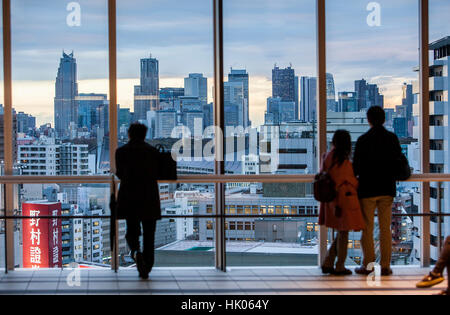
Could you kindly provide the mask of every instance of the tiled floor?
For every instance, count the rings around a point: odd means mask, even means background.
[[[415,284],[430,269],[410,268],[394,268],[394,276],[382,277],[379,283],[367,281],[366,277],[355,275],[346,277],[322,276],[318,268],[231,268],[225,273],[210,268],[155,268],[147,281],[139,280],[136,270],[124,269],[115,274],[113,271],[100,269],[93,270],[79,269],[79,281],[72,277],[72,287],[67,278],[74,275],[72,270],[17,270],[6,274],[2,272],[0,276],[0,294],[148,294],[229,295],[274,295],[278,294],[289,295],[335,294],[342,295],[355,294],[388,295],[394,294],[409,295],[423,294],[428,295],[435,294],[446,287],[447,281],[434,288],[425,290],[419,290],[415,288]]]

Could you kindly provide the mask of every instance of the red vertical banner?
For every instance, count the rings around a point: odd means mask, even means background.
[[[23,235],[23,268],[50,268],[62,266],[62,255],[61,251],[62,245],[62,240],[61,219],[39,219],[40,216],[61,216],[61,203],[37,202],[32,203],[23,203],[22,208],[22,216],[37,217],[23,220],[22,237]]]

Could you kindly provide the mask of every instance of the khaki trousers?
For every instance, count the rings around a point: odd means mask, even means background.
[[[362,233],[361,244],[363,252],[363,266],[367,268],[370,263],[375,262],[374,235],[374,225],[375,209],[378,209],[378,220],[380,233],[379,238],[380,242],[381,260],[380,264],[382,268],[390,268],[391,261],[392,241],[392,233],[391,229],[392,217],[392,209],[393,197],[389,196],[381,196],[377,197],[360,199],[362,211],[366,226]]]

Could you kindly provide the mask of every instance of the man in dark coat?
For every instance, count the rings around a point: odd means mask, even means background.
[[[140,277],[146,280],[154,264],[154,238],[157,220],[161,219],[161,213],[160,198],[157,180],[157,171],[159,168],[159,152],[153,147],[145,142],[147,128],[144,124],[135,123],[130,126],[128,131],[129,141],[127,144],[117,149],[115,156],[116,160],[116,175],[121,180],[118,195],[118,217],[126,219],[127,227],[126,239],[131,251],[131,255],[136,262]],[[141,252],[139,238],[141,234],[141,224],[143,229],[143,252]]]
[[[358,193],[366,226],[362,233],[361,243],[364,257],[362,267],[355,270],[356,273],[366,275],[372,272],[374,266],[370,264],[375,262],[375,255],[373,234],[375,209],[377,209],[380,233],[381,269],[381,275],[388,275],[393,274],[390,266],[391,262],[392,238],[391,228],[392,218],[392,206],[393,200],[396,196],[396,182],[395,175],[396,162],[402,154],[400,144],[396,135],[388,131],[384,128],[385,118],[385,112],[381,107],[375,106],[368,109],[367,116],[371,129],[358,139],[355,150],[353,164],[355,174],[359,180],[359,186]]]

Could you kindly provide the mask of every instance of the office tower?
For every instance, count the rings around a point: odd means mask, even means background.
[[[405,84],[402,87],[403,96],[402,99],[402,105],[406,106],[407,108],[407,113],[406,117],[407,121],[408,136],[412,136],[413,120],[413,114],[412,116],[413,110],[413,105],[414,101],[413,88],[412,84],[403,83]]]
[[[406,117],[400,116],[398,116],[393,119],[393,125],[394,133],[400,138],[405,138],[408,136],[407,121]]]
[[[199,99],[202,103],[202,104],[206,104],[207,102],[207,78],[202,76],[204,75],[203,74],[197,73],[191,73],[193,74],[189,74],[189,77],[184,79],[184,95],[186,96],[195,97]]]
[[[276,65],[272,71],[272,97],[277,98],[275,97],[280,97],[284,101],[290,101],[295,102],[295,70],[290,67],[283,69],[278,68]]]
[[[337,111],[340,112],[357,112],[358,110],[358,104],[355,92],[339,92],[338,94],[339,96],[338,107]]]
[[[55,128],[57,136],[61,138],[68,138],[68,132],[70,124],[73,123],[77,124],[77,106],[76,97],[78,93],[77,76],[77,66],[73,51],[70,55],[63,52],[63,56],[60,60],[55,86],[54,111]]]
[[[244,109],[244,86],[243,82],[224,82],[224,98],[225,122],[225,126],[233,126],[235,127],[240,126],[244,127],[244,116],[245,118]]]
[[[301,77],[300,80],[300,120],[307,122],[311,122],[316,119],[317,95],[317,78],[313,77]]]
[[[362,79],[363,80],[355,80],[355,90],[358,101],[358,110],[366,110],[373,106],[379,106],[384,107],[384,96],[380,92],[378,86],[375,84],[368,84],[366,80]]]
[[[267,99],[267,106],[266,117],[267,119],[266,124],[271,124],[278,125],[287,122],[291,122],[295,120],[295,101],[282,101],[282,97],[277,97],[275,98],[271,97]]]
[[[160,110],[155,112],[155,138],[158,139],[167,138],[171,138],[172,131],[177,125],[177,112],[173,109],[168,109],[166,110]]]
[[[95,131],[95,127],[100,127],[101,123],[103,126],[107,125],[104,120],[105,120],[104,113],[100,108],[108,107],[109,102],[108,102],[106,94],[84,93],[80,93],[76,98],[78,109],[78,118],[77,120],[79,128],[87,128],[89,132]],[[108,119],[110,117],[106,117]],[[107,132],[107,130],[104,131]]]
[[[203,106],[203,127],[204,129],[210,126],[212,126],[214,125],[213,108],[213,103],[210,103]]]
[[[157,59],[149,57],[151,58],[145,58],[140,60],[140,85],[134,87],[134,106],[135,120],[146,120],[148,111],[154,111],[159,109],[159,63]]]
[[[230,68],[230,72],[228,75],[228,82],[242,82],[244,91],[243,97],[244,99],[244,128],[245,128],[251,125],[249,114],[249,76],[245,69],[237,70],[239,69],[234,69]]]
[[[123,126],[125,126],[127,129],[131,123],[131,116],[130,109],[128,108],[120,108],[118,112],[119,117],[118,120],[118,126],[119,128]]]
[[[23,112],[20,112],[16,114],[17,120],[17,132],[27,134],[32,131],[36,128],[36,119],[34,116],[27,114]]]
[[[450,130],[448,127],[449,116],[448,109],[448,96],[450,89],[449,71],[450,59],[450,36],[440,39],[430,44],[429,48],[433,53],[433,60],[430,64],[430,89],[429,93],[430,107],[430,173],[450,173],[450,152],[447,145],[450,140]],[[438,229],[438,223],[432,219],[430,224],[431,242],[430,252],[432,261],[437,261],[439,254],[439,249],[436,241],[439,237],[437,233]],[[448,212],[450,208],[450,183],[446,182],[441,184],[442,212]],[[431,197],[430,206],[430,212],[438,213],[438,183],[430,183],[430,193]],[[415,154],[411,154],[411,163],[417,165],[416,169],[420,169],[420,159],[416,160],[414,158],[420,157],[420,147],[417,147]],[[418,83],[414,85],[414,94],[415,106],[419,107],[420,93]],[[419,140],[420,134],[420,126],[417,125],[413,127],[413,137]],[[450,220],[443,220],[442,231],[450,231]],[[419,218],[414,218],[414,225],[421,232],[421,224]],[[420,248],[420,236],[414,238],[414,248]],[[414,199],[415,203],[421,199],[418,191]],[[420,118],[417,112],[414,116],[414,121],[419,121]],[[416,257],[420,256],[419,252]]]
[[[174,108],[174,102],[180,98],[178,97],[181,97],[185,95],[185,89],[183,88],[173,88],[169,87],[167,88],[162,88],[161,87],[159,96],[160,100],[160,109],[167,109]]]
[[[328,73],[326,75],[327,96],[327,111],[337,111],[336,96],[334,78],[332,74]]]
[[[203,133],[203,111],[191,110],[190,111],[186,111],[182,112],[182,124],[190,130],[192,138],[193,137],[202,137]]]

